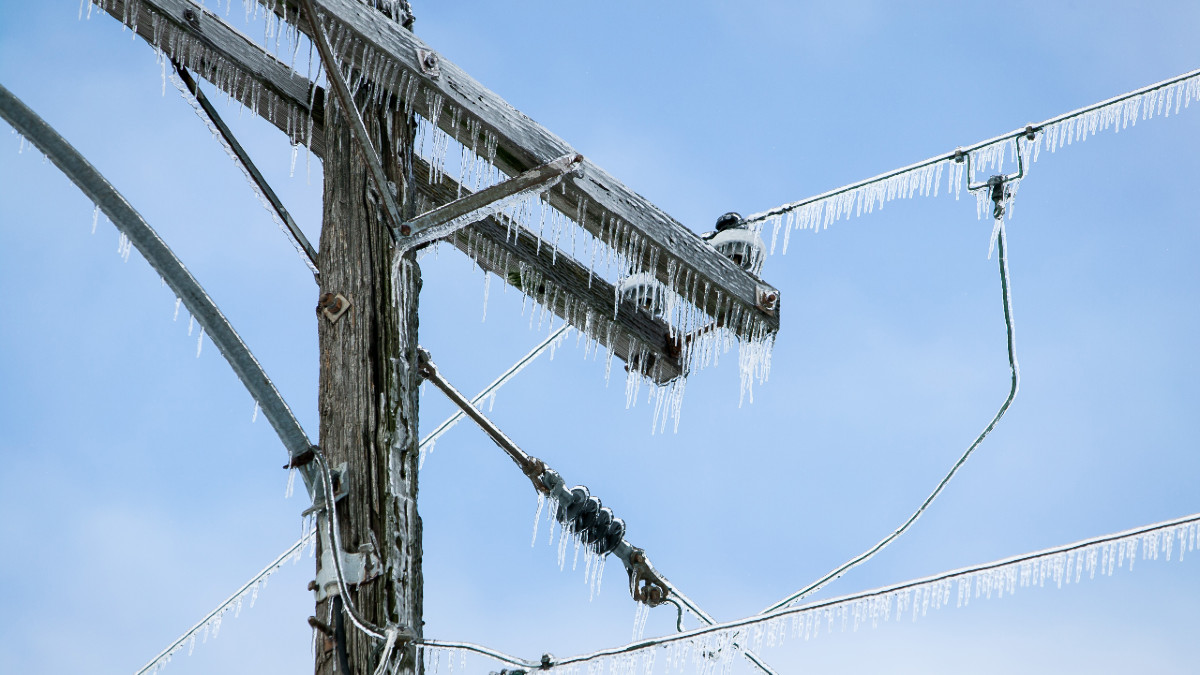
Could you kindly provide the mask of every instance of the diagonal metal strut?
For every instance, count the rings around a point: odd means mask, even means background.
[[[347,85],[337,66],[326,34],[318,18],[316,10],[311,0],[300,0],[300,5],[312,31],[312,39],[318,48],[325,71],[342,109],[342,114],[348,118],[352,132],[384,205],[390,222],[390,230],[393,240],[397,239],[397,234],[408,234],[407,227],[404,222],[382,165],[380,158],[372,144],[364,123]]]
[[[420,368],[423,376],[434,383],[446,396],[481,428],[518,466],[539,492],[555,495],[561,491],[562,479],[541,460],[526,453],[460,392],[442,376],[426,350],[420,348]],[[653,606],[668,602],[680,608],[685,608],[708,625],[714,625],[716,621],[654,569],[643,550],[633,546],[627,540],[623,540],[610,552],[624,564],[631,577],[631,591],[635,600]],[[736,644],[745,658],[767,675],[775,675],[775,671],[753,652]],[[558,483],[552,491],[547,478],[552,475]],[[650,593],[642,593],[638,581],[646,583],[641,589],[650,589]]]
[[[409,237],[401,242],[402,249],[407,250],[450,235],[459,230],[486,218],[500,214],[512,200],[543,192],[555,186],[566,175],[579,169],[583,161],[582,155],[569,153],[563,156],[527,171],[493,186],[465,196],[420,215],[407,223],[410,229]]]
[[[196,99],[201,108],[233,152],[238,160],[281,219],[288,231],[305,254],[315,271],[313,276],[320,276],[317,264],[317,252],[300,229],[277,195],[252,161],[246,151],[220,116],[191,74],[177,61],[172,58],[171,62],[181,80]]]

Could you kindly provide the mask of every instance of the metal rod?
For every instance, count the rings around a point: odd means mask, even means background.
[[[478,192],[473,193],[420,215],[407,223],[411,230],[409,238],[401,243],[406,250],[450,235],[462,228],[501,212],[513,198],[523,197],[552,188],[567,174],[578,169],[584,160],[581,154],[569,153],[563,156]]]
[[[315,270],[314,276],[320,277],[317,265],[317,252],[293,219],[278,196],[270,186],[250,158],[248,154],[187,70],[175,60],[170,60],[181,80],[192,94],[210,121],[227,143],[239,162],[273,208],[284,224]]]
[[[552,472],[548,472],[544,462],[525,453],[490,420],[442,376],[426,350],[420,349],[420,366],[422,374],[430,380],[468,416],[472,418],[514,461],[531,480],[539,491],[545,492],[547,487],[539,478],[543,474],[554,475],[557,482],[562,479]],[[638,599],[636,585],[638,581],[643,579],[662,586],[667,592],[666,597],[653,602],[647,601],[648,606],[660,604],[668,598],[676,597],[678,602],[708,625],[713,625],[717,622],[682,593],[664,577],[655,570],[643,551],[630,544],[623,538],[619,545],[610,553],[622,561],[631,577],[631,593]],[[757,655],[736,645],[746,658],[768,675],[774,675],[774,671]],[[552,495],[558,494],[557,488]]]
[[[350,123],[351,130],[383,202],[391,226],[390,230],[393,240],[397,240],[397,231],[401,234],[408,234],[408,228],[402,219],[399,208],[389,186],[380,158],[377,154],[348,87],[336,65],[330,44],[317,16],[312,0],[299,0],[304,15],[311,27],[313,40],[316,44],[329,81],[333,86],[337,98]]]
[[[544,463],[532,457],[519,448],[513,441],[440,374],[427,351],[420,349],[420,365],[421,373],[444,393],[447,397],[488,434],[497,445],[501,447],[522,470],[539,487],[538,477],[545,469]],[[545,488],[539,488],[543,493]]]
[[[53,162],[110,220],[133,244],[197,320],[260,407],[293,459],[301,457],[310,451],[312,444],[295,416],[250,350],[208,294],[156,232],[116,189],[74,148],[58,133],[7,89],[0,84],[0,115]],[[311,496],[316,485],[311,464],[298,468]]]

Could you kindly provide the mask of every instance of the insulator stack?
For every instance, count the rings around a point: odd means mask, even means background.
[[[561,476],[552,470],[547,470],[541,480],[550,491],[551,497],[558,502],[557,521],[577,535],[585,546],[589,547],[600,556],[611,552],[624,540],[625,524],[622,519],[615,517],[610,508],[604,506],[599,498],[591,495],[587,487],[577,486],[568,489],[564,488]]]

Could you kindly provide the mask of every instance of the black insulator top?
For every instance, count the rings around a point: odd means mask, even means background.
[[[715,228],[718,232],[734,228],[741,226],[743,219],[739,213],[735,212],[728,212],[719,217],[716,222]]]

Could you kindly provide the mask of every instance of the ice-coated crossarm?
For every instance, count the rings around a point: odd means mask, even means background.
[[[324,91],[296,73],[216,15],[191,0],[114,0],[99,5],[119,21],[138,19],[131,27],[151,44],[268,120],[295,142],[306,142],[315,156],[324,156]],[[619,298],[610,282],[589,273],[587,267],[563,254],[537,245],[536,237],[527,231],[513,232],[491,217],[450,236],[448,241],[482,267],[508,281],[512,270],[468,242],[474,231],[493,247],[503,249],[511,264],[539,270],[542,278],[566,293],[537,293],[537,287],[523,289],[581,332],[590,334],[619,359],[634,365],[654,381],[662,385],[684,372],[671,329],[664,321]],[[437,183],[430,183],[428,163],[414,156],[417,192],[434,206],[450,203],[469,191],[444,174]],[[260,82],[261,89],[246,86],[248,82]],[[596,323],[615,324],[613,331]],[[555,190],[551,199],[560,197]]]
[[[292,143],[308,145],[317,156],[323,155],[325,139],[320,125],[324,117],[324,92],[284,63],[267,52],[252,39],[231,26],[214,12],[191,0],[97,0],[96,6],[131,28],[138,35],[192,72],[209,81],[287,134]]]
[[[583,161],[583,156],[571,153],[524,172],[519,175],[431,210],[407,222],[409,234],[398,243],[402,249],[407,250],[447,236],[482,219],[497,215],[513,200],[545,191],[557,184],[570,172],[577,170]]]
[[[0,85],[0,116],[44,154],[86,195],[133,244],[194,316],[255,400],[293,458],[311,453],[312,445],[300,424],[257,360],[209,295],[157,233],[115,188],[66,140],[6,88]],[[311,496],[315,488],[316,478],[310,463],[298,467]]]
[[[314,4],[318,15],[335,34],[340,56],[348,66],[382,78],[375,84],[393,92],[402,91],[398,84],[418,82],[424,94],[405,99],[405,104],[466,146],[475,147],[484,133],[496,136],[495,165],[510,176],[575,151],[567,143],[516,109],[407,30],[387,19],[370,5],[352,0],[303,0]],[[629,255],[636,266],[643,266],[710,316],[725,319],[725,325],[740,337],[752,339],[777,332],[779,325],[779,291],[743,270],[708,246],[701,238],[586,158],[582,165],[582,176],[565,179],[563,192],[556,190],[548,195],[552,206],[578,223],[607,246]],[[296,20],[297,0],[259,0],[260,4],[285,19]],[[301,17],[296,26],[311,37],[313,30]]]

